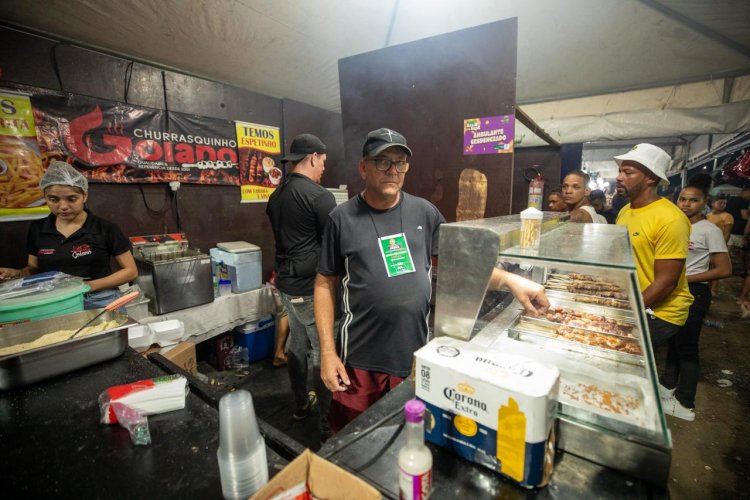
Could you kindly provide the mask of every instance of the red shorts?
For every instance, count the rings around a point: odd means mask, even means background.
[[[346,391],[333,392],[328,419],[332,431],[337,432],[347,424],[371,406],[383,396],[402,382],[404,378],[394,376],[383,373],[354,368],[346,366],[346,370],[351,384]]]

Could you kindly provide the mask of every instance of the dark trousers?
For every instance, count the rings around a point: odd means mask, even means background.
[[[308,360],[312,362],[313,374],[313,384],[317,395],[320,415],[320,432],[329,433],[328,420],[327,421],[331,398],[331,393],[324,384],[320,375],[320,343],[314,317],[313,296],[293,296],[280,292],[281,299],[288,312],[288,318],[290,330],[286,348],[288,372],[297,410],[303,409],[308,403]]]
[[[709,309],[711,302],[711,295],[710,288],[707,284],[699,283],[688,284],[694,301],[690,308],[687,321],[677,334],[669,340],[665,371],[661,377],[661,384],[668,388],[675,388],[674,396],[685,408],[695,408],[695,397],[699,375],[699,338],[704,319]]]
[[[663,320],[657,317],[649,315],[647,320],[650,336],[652,348],[655,350],[658,346],[665,344],[679,332],[681,328],[681,326]]]

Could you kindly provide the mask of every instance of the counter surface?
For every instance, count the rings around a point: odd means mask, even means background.
[[[543,489],[526,489],[481,466],[464,460],[448,451],[427,443],[433,454],[433,498],[448,499],[508,499],[601,498],[644,499],[649,498],[667,498],[664,491],[655,491],[643,482],[567,453],[558,451],[550,484]],[[397,456],[404,441],[403,431],[393,440],[394,434],[403,420],[402,416],[395,416],[370,434],[353,444],[336,452],[342,445],[346,445],[354,436],[403,406],[407,400],[414,397],[414,390],[408,379],[328,441],[318,454],[360,476],[378,488],[386,497],[398,498]]]
[[[104,425],[99,423],[98,395],[108,387],[166,374],[161,370],[128,347],[123,357],[17,390],[0,393],[0,442],[3,448],[0,463],[0,475],[3,479],[3,495],[7,498],[39,498],[43,497],[108,498],[222,498],[220,478],[216,454],[219,436],[218,412],[193,394],[188,395],[185,409],[149,417],[152,444],[148,446],[133,446],[127,431],[118,425]],[[274,475],[286,464],[285,460],[267,447],[269,475]]]
[[[231,331],[236,327],[275,313],[276,307],[271,289],[266,286],[246,292],[226,294],[215,298],[213,302],[160,315],[149,315],[142,317],[133,317],[142,324],[175,319],[184,322],[185,332],[182,340],[187,340],[197,343],[202,342],[220,334]]]

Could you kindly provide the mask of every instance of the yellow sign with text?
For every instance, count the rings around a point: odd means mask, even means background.
[[[236,131],[238,148],[248,148],[264,152],[273,155],[281,154],[280,128],[251,123],[241,122],[236,122]]]
[[[28,96],[25,96],[2,92],[0,95],[0,135],[15,137],[28,137],[36,139],[36,134],[33,114],[30,100]]]

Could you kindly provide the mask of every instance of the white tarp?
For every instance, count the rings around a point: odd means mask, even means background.
[[[747,102],[750,98],[750,83],[745,79],[734,80],[732,104],[722,104],[723,77],[750,75],[750,3],[746,0],[659,0],[661,4],[705,27],[710,32],[686,25],[670,14],[653,8],[646,0],[537,0],[523,3],[516,0],[428,0],[111,0],[0,1],[0,17],[6,22],[133,57],[277,97],[284,97],[339,112],[338,60],[347,56],[513,17],[518,18],[517,103],[561,142],[679,133],[734,132],[747,127]],[[665,92],[634,94],[629,91],[648,88],[673,89]],[[531,137],[522,135],[521,146],[536,144]],[[701,82],[699,91],[679,83]],[[699,105],[690,105],[690,95]],[[424,54],[438,59],[441,54]],[[574,97],[599,96],[580,100]]]

